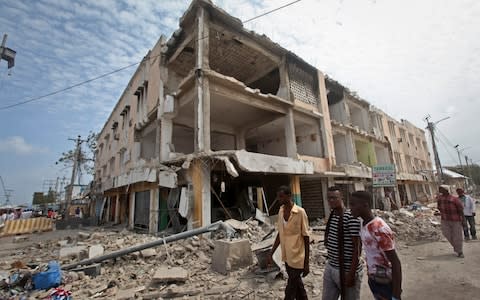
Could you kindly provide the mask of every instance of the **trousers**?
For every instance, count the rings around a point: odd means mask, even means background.
[[[323,289],[322,300],[337,300],[340,295],[340,270],[332,266],[328,262],[326,263],[323,278]],[[346,288],[345,292],[345,296],[346,300],[360,300],[360,292],[362,279],[363,275],[363,271],[359,271],[356,275],[355,280],[355,285],[352,287]]]
[[[293,300],[295,299],[300,300],[304,300],[308,299],[307,295],[302,279],[301,274],[302,276],[303,270],[301,269],[297,269],[289,267],[286,263],[286,269],[288,276],[287,286],[285,290],[285,300]]]

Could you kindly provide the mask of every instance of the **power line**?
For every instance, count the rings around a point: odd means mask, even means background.
[[[251,18],[244,21],[243,22],[244,24],[254,20],[272,13],[287,7],[292,5],[301,1],[302,0],[297,0],[292,2],[291,2],[279,7],[266,12],[257,16]]]
[[[26,104],[32,102],[40,100],[47,97],[61,93],[74,88],[97,80],[106,77],[124,70],[136,65],[137,65],[142,62],[137,62],[132,64],[98,76],[67,87],[50,93],[35,97],[19,102],[9,105],[1,107],[0,106],[0,110],[4,110],[12,108],[18,106]]]
[[[436,140],[440,142],[445,148],[445,149],[449,156],[452,160],[452,162],[454,162],[458,159],[450,152],[450,148],[443,139],[441,139],[438,137],[436,137]]]
[[[119,72],[141,63],[146,59],[152,59],[161,55],[156,55],[156,56],[145,58],[142,61],[134,63],[112,71],[84,81],[75,84],[53,92],[32,98],[12,104],[0,107],[0,110],[4,110],[8,109],[29,103],[36,101],[67,91],[88,83],[98,80],[111,75]],[[301,1],[302,0],[297,0],[292,2],[291,2],[284,5],[263,13],[259,15],[243,21],[244,24],[256,19],[260,18],[277,11],[292,5]],[[199,41],[203,39],[208,38],[208,34],[196,40]]]

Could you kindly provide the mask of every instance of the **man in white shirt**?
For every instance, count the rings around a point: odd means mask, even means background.
[[[475,204],[475,200],[470,196],[465,194],[464,190],[462,188],[458,188],[456,191],[460,200],[462,201],[464,208],[464,215],[466,220],[463,224],[464,236],[465,240],[470,240],[470,234],[473,241],[477,239],[476,235],[475,220],[475,210],[476,212]]]

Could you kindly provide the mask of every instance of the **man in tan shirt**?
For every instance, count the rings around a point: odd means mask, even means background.
[[[288,276],[287,286],[285,290],[285,300],[296,299],[307,299],[307,294],[301,277],[305,277],[309,272],[309,244],[308,219],[304,209],[294,204],[292,200],[292,194],[290,188],[286,186],[281,186],[278,190],[277,197],[281,205],[278,215],[278,220],[277,224],[278,234],[272,248],[271,256],[275,252],[279,245],[281,246],[282,255],[282,259],[285,263]]]

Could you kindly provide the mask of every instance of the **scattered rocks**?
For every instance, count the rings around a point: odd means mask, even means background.
[[[141,255],[143,258],[147,258],[157,255],[157,254],[156,250],[152,248],[148,248],[148,249],[141,250]]]
[[[76,258],[84,257],[87,250],[87,247],[85,246],[76,246],[72,247],[64,247],[60,249],[59,258],[61,259],[73,257],[78,257]]]

